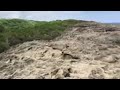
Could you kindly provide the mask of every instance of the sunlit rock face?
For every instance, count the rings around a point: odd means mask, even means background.
[[[120,77],[120,36],[119,27],[111,26],[107,26],[103,24],[92,22],[89,24],[77,25],[69,29],[63,34],[55,39],[48,42],[49,41],[36,41],[26,42],[10,48],[9,50],[0,54],[0,78],[3,79],[119,79]]]

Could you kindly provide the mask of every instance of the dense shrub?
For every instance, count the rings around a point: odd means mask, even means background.
[[[0,52],[2,52],[7,49],[11,46],[21,43],[28,41],[37,40],[50,40],[55,38],[63,33],[64,31],[65,30],[71,26],[72,26],[77,23],[81,21],[77,20],[62,20],[64,21],[60,20],[47,22],[45,21],[36,21],[30,20],[14,19],[0,19]]]
[[[5,29],[1,24],[0,26],[0,33],[2,33],[6,30]]]

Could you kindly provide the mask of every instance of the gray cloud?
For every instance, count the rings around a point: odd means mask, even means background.
[[[49,21],[49,20],[64,19],[71,19],[69,18],[78,19],[80,17],[80,13],[83,13],[80,11],[0,11],[0,18],[17,18],[26,19],[41,20],[41,21],[44,20]]]
[[[0,11],[0,18],[19,18],[20,14],[20,12],[16,11]]]

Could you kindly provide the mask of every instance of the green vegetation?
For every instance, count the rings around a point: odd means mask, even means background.
[[[6,50],[12,46],[17,44],[22,43],[26,41],[39,40],[51,40],[62,34],[64,31],[65,30],[70,27],[78,23],[79,22],[81,21],[77,20],[66,20],[60,21],[62,20],[52,21],[51,22],[39,21],[25,20],[19,19],[0,19],[0,52],[4,52],[2,51]]]

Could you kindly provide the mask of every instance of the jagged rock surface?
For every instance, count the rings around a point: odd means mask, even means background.
[[[106,27],[102,25],[94,24],[90,26],[80,26],[74,27],[70,29],[64,34],[54,40],[48,42],[46,41],[36,41],[26,42],[22,44],[17,45],[4,52],[0,54],[0,79],[119,79],[120,77],[120,35],[119,28],[113,27]]]

